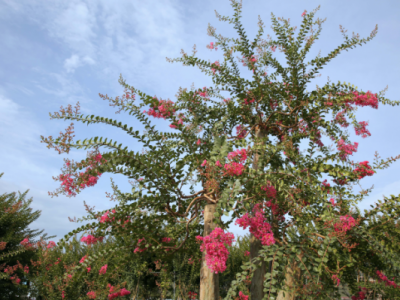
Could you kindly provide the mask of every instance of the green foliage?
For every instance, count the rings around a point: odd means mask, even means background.
[[[29,207],[32,201],[32,198],[25,200],[25,197],[29,190],[27,190],[22,195],[19,191],[19,196],[17,197],[15,192],[11,193],[5,193],[0,196],[0,241],[6,248],[0,247],[0,276],[0,299],[19,299],[28,292],[28,286],[29,282],[24,271],[18,268],[11,274],[5,272],[5,268],[18,267],[18,263],[32,268],[30,260],[37,258],[37,254],[33,251],[27,250],[20,246],[21,241],[29,236],[31,244],[35,243],[32,239],[40,234],[45,230],[30,230],[27,226],[40,217],[40,211],[33,211]],[[21,280],[20,285],[15,285],[10,281],[10,277],[17,275]],[[49,239],[53,237],[47,237],[45,233],[40,239]],[[4,173],[0,173],[1,178]]]

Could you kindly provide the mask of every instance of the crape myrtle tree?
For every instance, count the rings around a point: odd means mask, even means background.
[[[32,230],[28,228],[29,224],[39,218],[41,211],[33,211],[29,207],[33,199],[25,199],[29,189],[22,194],[18,192],[19,196],[17,197],[15,192],[0,194],[0,288],[0,299],[20,299],[20,297],[26,296],[29,290],[30,284],[26,274],[31,266],[31,260],[37,257],[36,251],[30,251],[33,245],[27,242],[29,238],[33,239],[44,231]],[[53,237],[47,237],[45,233],[40,239],[49,239]],[[24,265],[24,270],[18,267]],[[4,173],[0,173],[0,178],[2,177]]]
[[[357,291],[353,280],[359,262],[369,260],[372,251],[377,260],[372,266],[383,281],[389,282],[380,272],[386,271],[388,261],[398,268],[396,256],[371,235],[371,231],[386,229],[393,240],[398,237],[390,221],[398,217],[397,196],[388,199],[363,215],[353,206],[371,192],[370,188],[357,196],[345,188],[385,167],[400,157],[375,161],[373,169],[367,161],[357,163],[349,160],[348,156],[357,151],[358,143],[352,144],[341,128],[349,125],[346,116],[350,118],[357,135],[368,136],[367,122],[357,122],[353,112],[358,105],[378,108],[378,103],[396,105],[400,103],[383,98],[383,92],[376,94],[360,92],[350,84],[329,82],[323,87],[311,92],[305,91],[305,86],[323,66],[342,51],[367,42],[375,36],[377,27],[367,39],[349,38],[343,33],[347,41],[325,57],[311,60],[312,69],[306,74],[304,58],[320,31],[305,38],[312,25],[323,23],[319,19],[313,23],[314,12],[301,14],[304,18],[297,39],[293,38],[294,30],[285,19],[281,26],[272,14],[272,19],[278,39],[267,42],[259,39],[263,31],[262,21],[255,42],[249,43],[239,21],[242,4],[231,0],[235,13],[233,18],[216,16],[235,25],[241,39],[229,39],[215,35],[215,29],[209,26],[209,33],[219,41],[215,45],[210,42],[209,48],[221,47],[225,51],[224,63],[209,63],[194,57],[183,52],[183,57],[175,60],[198,67],[213,78],[213,82],[223,88],[206,88],[189,91],[180,89],[176,102],[151,97],[128,85],[120,77],[120,82],[125,88],[123,96],[114,99],[99,95],[133,116],[146,127],[144,134],[115,120],[94,116],[79,115],[79,102],[74,112],[70,105],[50,117],[78,121],[89,124],[102,122],[120,128],[143,144],[148,151],[144,153],[136,153],[105,139],[97,137],[72,144],[72,125],[54,141],[51,137],[41,139],[60,153],[69,152],[70,147],[89,149],[104,146],[114,151],[102,153],[97,152],[78,164],[67,160],[62,174],[55,179],[62,182],[60,192],[74,197],[81,189],[96,184],[99,176],[105,172],[121,174],[140,181],[139,188],[129,193],[120,193],[120,203],[113,212],[100,212],[92,218],[104,218],[108,221],[84,225],[65,237],[82,230],[95,229],[96,239],[106,235],[105,229],[111,225],[115,235],[129,233],[130,244],[117,249],[148,251],[171,255],[180,250],[189,238],[192,224],[204,223],[203,236],[197,236],[203,254],[200,281],[200,299],[218,299],[219,293],[218,274],[226,270],[227,248],[232,243],[233,235],[223,231],[234,221],[244,228],[250,227],[250,260],[232,283],[226,298],[236,297],[238,286],[251,274],[250,299],[326,298],[329,293],[336,293],[340,279],[350,284],[353,293]],[[179,243],[168,243],[156,233],[162,222],[186,224]],[[233,51],[242,53],[239,60],[253,72],[253,81],[241,78],[237,65],[232,56]],[[176,133],[161,132],[155,129],[148,116],[167,119]],[[154,210],[157,214],[132,222],[126,218],[140,207]],[[276,48],[285,53],[289,66],[285,69],[271,54]],[[321,134],[330,137],[337,147],[338,153],[333,153],[321,142]],[[78,265],[72,275],[74,281],[85,275],[84,265]],[[298,149],[300,141],[309,138],[309,147],[301,154]],[[372,225],[371,218],[379,213],[385,216]],[[269,75],[261,67],[274,67],[277,71]],[[224,99],[218,91],[229,91],[232,98]],[[389,292],[394,286],[385,287],[381,284],[375,287]],[[325,175],[333,179],[332,184],[319,179]],[[369,245],[362,249],[358,245],[365,239]],[[334,119],[328,121],[326,115],[330,111]],[[139,230],[152,225],[153,231]],[[86,171],[78,174],[76,170],[87,167]],[[185,186],[189,186],[190,194],[183,191]],[[286,213],[292,217],[289,221],[283,217]],[[222,221],[223,214],[229,217],[227,222]],[[239,298],[248,298],[239,290]],[[209,97],[216,97],[223,101],[215,101]],[[305,39],[304,48],[298,51]],[[134,98],[140,96],[141,103]]]

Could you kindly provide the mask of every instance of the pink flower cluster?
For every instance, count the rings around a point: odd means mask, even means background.
[[[86,260],[87,256],[86,254],[85,256],[84,256],[81,258],[80,263],[82,263]]]
[[[216,273],[225,271],[226,267],[226,261],[230,252],[226,249],[226,245],[231,246],[235,236],[231,233],[225,233],[221,228],[217,227],[211,232],[209,236],[204,237],[196,236],[196,239],[203,242],[200,247],[200,252],[206,251],[206,255],[205,257],[207,265],[209,269]]]
[[[332,279],[337,285],[338,287],[340,283],[340,280],[337,275],[332,275]]]
[[[28,240],[30,239],[26,238],[24,240],[19,243],[25,247],[32,247],[32,244],[28,242],[30,241]]]
[[[200,96],[205,98],[209,98],[208,94],[207,87],[203,87],[203,92],[199,92],[197,91],[194,93],[199,95],[200,95]]]
[[[159,100],[158,102],[158,106],[155,106],[149,109],[149,111],[143,111],[143,113],[145,113],[156,118],[161,118],[165,119],[170,116],[175,112],[174,106],[174,102],[170,100]]]
[[[249,256],[250,254],[250,252],[249,251],[245,251],[244,254],[244,256]]]
[[[169,243],[171,240],[171,238],[165,237],[163,239],[162,237],[162,242],[164,242]]]
[[[333,183],[334,182],[339,185],[344,185],[346,184],[348,180],[346,179],[333,179]]]
[[[277,191],[276,190],[271,184],[267,184],[266,186],[262,186],[261,189],[265,191],[267,195],[268,198],[276,198]]]
[[[100,268],[99,274],[101,275],[104,275],[106,273],[107,269],[107,264],[103,266]]]
[[[95,244],[99,241],[102,242],[104,238],[104,237],[95,238],[94,236],[90,235],[89,235],[85,237],[82,237],[80,241],[86,243],[88,245]]]
[[[246,99],[244,99],[244,104],[246,105],[250,105],[250,104],[255,102],[255,99],[249,100],[249,101]]]
[[[352,296],[351,299],[354,300],[364,300],[366,296],[365,297],[365,293],[364,291],[360,291],[359,294],[359,296]],[[366,291],[366,288],[363,288],[361,289]]]
[[[241,163],[232,162],[229,164],[225,164],[224,167],[226,171],[226,174],[230,176],[240,176],[243,172],[245,168]]]
[[[47,248],[51,248],[57,245],[55,243],[54,241],[49,241],[48,246],[47,244]]]
[[[307,11],[305,10],[302,14],[301,16],[304,17],[306,15]]]
[[[235,221],[235,224],[245,229],[250,226],[250,231],[257,239],[261,240],[262,245],[271,245],[275,243],[273,235],[270,224],[266,222],[264,216],[263,217],[264,212],[262,208],[260,208],[260,204],[256,204],[253,210],[255,216],[250,218],[248,212],[240,218]]]
[[[86,187],[93,186],[97,183],[98,179],[101,175],[102,174],[98,172],[98,176],[93,176],[88,174],[88,171],[95,167],[95,165],[97,165],[101,164],[102,155],[99,152],[94,158],[94,160],[90,159],[89,162],[90,164],[85,171],[86,172],[80,172],[79,176],[82,180],[83,181],[81,185],[80,186],[82,189]],[[68,195],[76,196],[75,190],[79,189],[77,188],[79,187],[75,186],[74,181],[71,177],[71,174],[62,174],[59,176],[59,180],[62,181],[61,186],[63,186],[64,191],[68,193]],[[66,166],[69,167],[70,163],[71,162],[67,161]],[[103,161],[107,163],[107,160]]]
[[[239,292],[239,300],[248,300],[249,296],[244,295],[240,290]]]
[[[247,132],[247,129],[246,131],[243,125],[238,125],[237,127],[236,125],[236,130],[237,138],[240,139],[244,138]]]
[[[342,125],[340,126],[346,128],[350,125],[349,124],[344,116],[345,110],[343,110],[339,112],[336,116],[334,121],[339,124]]]
[[[214,43],[212,42],[211,41],[209,45],[206,45],[206,48],[212,50],[213,49],[217,50],[218,48],[214,46]]]
[[[378,108],[378,104],[377,93],[373,94],[369,91],[367,91],[367,93],[363,95],[358,94],[357,90],[356,92],[352,92],[355,97],[354,98],[350,100],[346,100],[346,103],[355,104],[361,106],[369,106],[376,109]]]
[[[356,225],[356,223],[355,219],[351,216],[346,215],[340,217],[340,222],[334,224],[334,228],[336,232],[346,232]]]
[[[326,182],[328,181],[326,179],[322,182],[321,183],[324,187],[321,188],[323,192],[324,191],[326,190],[328,195],[330,192],[330,184]]]
[[[110,222],[116,219],[114,218],[116,217],[111,218],[113,219],[109,218],[108,213],[109,215],[109,211],[108,211],[102,215],[100,220],[99,222],[101,223]],[[115,209],[114,210],[113,208],[112,213],[115,213]]]
[[[219,67],[220,65],[221,64],[217,61],[215,61],[214,64]],[[211,69],[214,75],[215,75],[216,69],[213,68]]]
[[[395,288],[400,288],[400,285],[397,285],[394,281],[390,281],[383,273],[378,270],[377,269],[376,273],[379,277],[379,283],[382,279],[382,281],[385,281],[385,285],[387,286],[391,286]]]
[[[285,221],[285,217],[283,216],[287,213],[279,209],[279,208],[278,204],[272,202],[272,200],[270,200],[266,202],[265,205],[271,209],[272,213],[277,219],[277,220],[281,222]]]
[[[353,172],[357,174],[358,175],[358,179],[361,179],[365,177],[366,176],[372,176],[374,173],[374,171],[372,170],[370,165],[367,164],[370,162],[366,161],[364,161],[359,163],[359,165],[362,167],[357,167]]]
[[[141,246],[140,246],[135,248],[134,251],[134,253],[141,252],[143,252],[148,249],[148,247],[146,248],[147,247],[141,248],[142,245],[143,246],[143,244],[145,244],[146,241],[145,238],[141,238],[143,239],[139,239],[137,243],[138,245],[142,243],[142,244]],[[152,245],[150,243],[149,247]],[[141,242],[145,242],[143,243]]]
[[[194,292],[189,291],[188,293],[189,299],[196,299],[196,298],[198,294]]]
[[[342,161],[346,160],[348,155],[352,155],[354,153],[352,152],[357,152],[358,144],[359,143],[355,142],[354,145],[348,144],[346,145],[344,140],[342,138],[338,143],[338,149],[340,152],[339,156]]]
[[[108,295],[108,299],[111,300],[117,297],[122,297],[130,294],[131,293],[124,288],[122,288],[119,292],[113,293],[111,292],[113,292],[115,287],[111,286],[113,285],[108,284],[108,288],[110,288],[109,292],[113,294],[110,294]]]
[[[227,157],[227,158],[231,160],[235,158],[236,157],[238,157],[240,162],[242,163],[246,161],[247,157],[247,153],[246,149],[243,149],[239,150],[239,149],[233,152],[230,152]]]
[[[215,165],[219,167],[222,167],[222,163],[221,165],[220,161],[216,161]]]
[[[367,136],[371,136],[371,134],[368,129],[366,129],[367,124],[368,126],[368,122],[363,121],[358,123],[356,128],[355,129],[356,135],[362,135],[362,138],[366,138]]]

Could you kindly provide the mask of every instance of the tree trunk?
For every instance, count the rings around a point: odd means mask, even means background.
[[[264,288],[265,274],[267,270],[267,265],[264,260],[259,267],[254,271],[251,283],[250,291],[251,295],[251,300],[262,300],[264,296]],[[297,280],[301,280],[300,271],[296,262],[294,264],[287,266],[287,272],[285,276],[285,284],[289,286],[289,287],[293,287]],[[262,243],[258,240],[251,234],[250,239],[250,255],[251,259],[258,256],[259,252],[262,248]],[[293,293],[289,293],[285,292],[285,297],[282,290],[278,294],[277,300],[294,300],[296,295]],[[266,132],[262,131],[260,127],[256,127],[256,137],[259,138],[267,136]],[[253,160],[253,164],[252,168],[257,170],[259,166],[258,167],[259,154],[255,154]],[[274,238],[280,238],[277,236],[279,232],[274,231]],[[268,265],[269,272],[271,272],[271,262]],[[273,223],[273,216],[271,216],[270,222]]]
[[[298,264],[297,260],[286,266],[286,272],[284,284],[289,288],[294,288],[296,284],[297,285],[302,284],[302,280],[301,271],[298,265]],[[281,289],[278,294],[277,300],[295,300],[296,296],[296,294],[294,291],[289,293],[285,291],[285,295],[284,297],[283,292]],[[302,257],[302,255],[299,256]]]
[[[200,274],[200,300],[219,300],[219,275],[211,271],[208,267],[206,263],[205,257],[206,251],[204,251],[202,255],[202,262]],[[216,210],[216,204],[209,203],[205,206],[204,213],[204,237],[209,235],[216,226],[213,221],[214,217],[214,214]]]
[[[262,300],[264,296],[263,286],[264,282],[264,278],[266,271],[266,262],[262,261],[261,265],[257,267],[253,274],[250,288],[251,300]],[[258,256],[259,252],[262,248],[261,242],[255,238],[255,237],[252,233],[250,236],[250,258],[252,259]],[[259,154],[255,154],[253,160],[253,164],[252,168],[256,170],[258,169]],[[265,132],[262,131],[259,126],[256,129],[256,137],[258,138],[265,137]],[[250,213],[253,214],[253,212]]]

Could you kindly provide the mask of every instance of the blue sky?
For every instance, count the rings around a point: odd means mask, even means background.
[[[123,175],[103,174],[95,187],[84,189],[75,199],[62,196],[52,198],[47,194],[56,190],[60,183],[51,178],[60,174],[65,158],[80,160],[86,158],[86,150],[72,150],[68,155],[59,153],[40,142],[40,135],[57,137],[72,121],[50,120],[49,114],[59,111],[60,107],[80,102],[81,113],[112,118],[141,130],[141,126],[128,114],[114,114],[117,110],[99,97],[99,93],[115,98],[122,95],[123,87],[118,84],[119,74],[123,76],[127,83],[147,94],[175,101],[179,87],[190,89],[192,84],[197,88],[213,86],[212,79],[196,68],[166,61],[166,57],[173,58],[181,57],[181,49],[190,54],[195,43],[198,49],[196,56],[207,61],[223,60],[222,50],[212,51],[205,46],[217,40],[207,35],[208,22],[224,37],[237,38],[237,33],[232,24],[218,21],[214,11],[231,18],[233,10],[228,0],[185,1],[181,0],[151,1],[124,0],[116,1],[95,0],[50,1],[26,0],[2,0],[0,4],[1,41],[0,70],[0,173],[5,172],[0,181],[0,194],[28,190],[27,199],[34,198],[31,207],[35,210],[41,210],[41,217],[30,225],[31,229],[43,229],[50,235],[56,235],[55,243],[66,234],[84,223],[71,223],[68,218],[86,216],[83,200],[97,211],[113,207],[115,203],[107,198],[105,192],[112,193],[110,176],[123,192],[130,192],[131,186]],[[311,11],[322,5],[314,18],[327,19],[322,25],[321,34],[306,58],[306,63],[316,57],[320,50],[323,57],[345,41],[338,27],[343,25],[351,39],[352,32],[360,33],[360,38],[367,38],[378,23],[378,34],[372,41],[341,53],[320,71],[321,76],[311,81],[306,90],[314,90],[316,85],[323,86],[329,77],[332,82],[350,82],[363,91],[379,92],[389,85],[385,97],[399,101],[399,66],[400,1],[304,1],[288,0],[278,1],[244,0],[241,21],[249,39],[253,41],[258,29],[258,14],[265,24],[263,39],[276,37],[271,28],[271,11],[278,17],[290,18],[291,26],[300,27],[303,10]],[[372,136],[364,139],[354,134],[354,130],[350,128],[351,140],[359,143],[358,152],[352,157],[354,161],[372,161],[376,150],[383,159],[400,154],[399,140],[400,108],[380,105],[379,109],[361,108],[356,113],[357,121],[368,121]],[[390,167],[360,181],[363,188],[375,187],[370,196],[358,206],[363,210],[377,200],[400,192],[400,163],[396,162]],[[103,124],[85,125],[75,121],[75,141],[97,136],[112,138],[132,150],[140,151],[143,147],[117,128]],[[250,80],[252,73],[241,66],[241,76]],[[283,54],[276,51],[273,55],[286,67]],[[153,121],[171,131],[166,120]],[[232,226],[231,232],[243,235],[242,229]],[[109,151],[101,148],[101,152]]]

